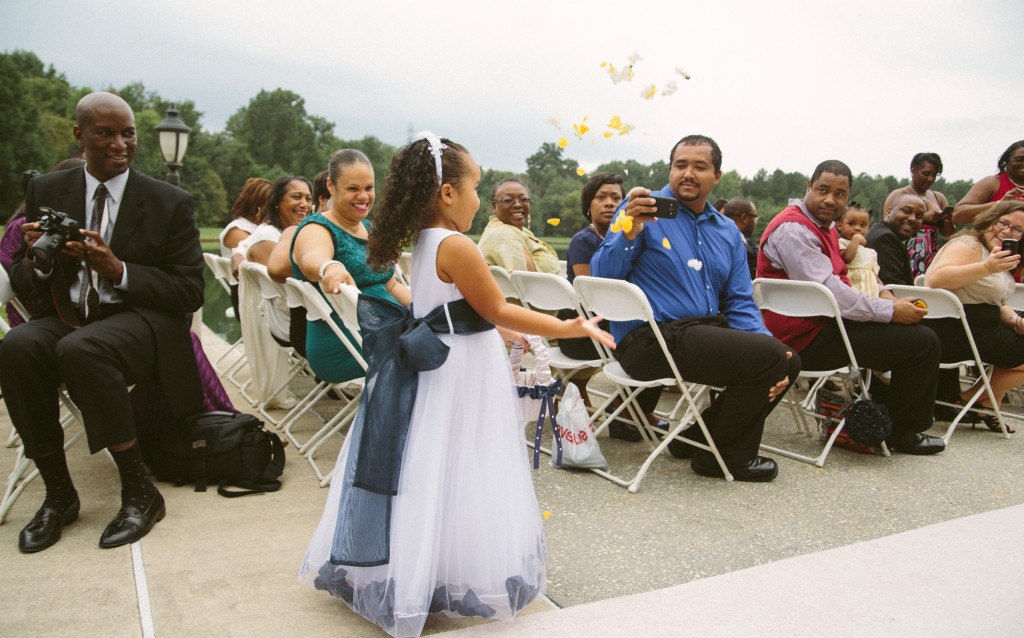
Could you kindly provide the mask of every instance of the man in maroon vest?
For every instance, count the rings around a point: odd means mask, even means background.
[[[931,427],[940,355],[940,342],[932,331],[918,324],[927,311],[913,305],[913,298],[896,299],[885,290],[879,298],[869,297],[850,287],[838,242],[838,233],[834,222],[845,210],[852,183],[852,172],[843,162],[830,160],[818,165],[808,183],[808,189],[803,200],[795,199],[771,221],[762,235],[757,270],[758,277],[810,281],[823,284],[835,296],[851,344],[859,364],[880,371],[892,370],[890,390],[881,400],[888,407],[893,423],[893,433],[887,442],[891,447],[908,454],[935,454],[945,449],[942,439],[922,434]],[[835,369],[848,361],[836,323],[824,317],[796,318],[765,312],[765,326],[779,339],[798,352],[805,370]]]

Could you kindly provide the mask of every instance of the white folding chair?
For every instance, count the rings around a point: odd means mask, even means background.
[[[510,274],[510,279],[518,297],[526,307],[541,311],[556,311],[568,308],[578,313],[582,311],[575,291],[567,279],[551,274],[538,272],[516,271]],[[576,373],[589,368],[598,368],[602,366],[602,359],[575,359],[563,353],[559,347],[553,346],[544,338],[549,354],[549,365],[558,372],[557,376],[564,381],[569,381]]]
[[[408,286],[412,286],[411,274],[412,256],[410,252],[402,252],[399,257],[396,267],[396,274],[400,274],[400,280]]]
[[[263,264],[246,261],[242,263],[240,269],[240,305],[247,310],[243,313],[242,327],[250,370],[250,381],[241,388],[242,395],[275,427],[281,427],[281,419],[268,412],[271,408],[278,407],[293,408],[295,404],[289,394],[289,386],[294,379],[308,370],[305,360],[290,347],[283,347],[273,338],[274,334],[286,336],[289,332],[289,323],[282,323],[279,312],[270,306],[279,302],[287,304],[287,295],[283,285],[272,280]],[[254,394],[250,396],[248,388],[254,389]]]
[[[573,285],[583,309],[590,316],[599,315],[611,321],[645,321],[651,326],[673,376],[646,381],[637,379],[626,373],[608,350],[595,342],[604,359],[603,375],[619,388],[622,404],[608,418],[602,428],[625,409],[630,410],[645,440],[653,448],[635,475],[628,480],[597,469],[592,471],[634,493],[654,460],[673,440],[678,440],[712,453],[728,481],[733,480],[701,415],[699,402],[708,388],[700,385],[696,396],[691,394],[689,385],[683,380],[654,319],[653,311],[647,297],[639,287],[626,281],[585,276],[576,276]],[[655,430],[647,422],[636,398],[645,388],[660,387],[675,387],[683,397],[667,419],[674,424],[660,442],[655,443],[663,433]],[[705,437],[706,444],[682,437],[681,433],[691,420],[695,421]],[[686,407],[681,417],[677,414],[681,406]]]
[[[518,293],[511,279],[510,273],[502,267],[490,264],[489,268],[502,293],[506,299],[518,299]]]
[[[338,295],[329,295],[330,303],[321,296],[319,292],[312,284],[289,278],[286,285],[300,296],[309,321],[324,321],[365,372],[367,364],[360,350],[361,340],[358,335],[358,324],[354,321],[355,301],[359,291],[352,286],[342,286],[343,292]],[[301,444],[291,431],[298,418],[289,422],[284,429],[285,434],[299,449],[299,454],[305,456],[323,486],[329,485],[332,471],[324,473],[317,464],[315,457],[316,453],[323,445],[352,421],[355,417],[359,402],[359,394],[355,395],[339,412],[308,439]],[[332,305],[338,308],[338,314],[342,319],[353,338],[349,339],[332,318]],[[366,376],[344,383],[351,389],[354,385],[361,387]],[[304,409],[309,410],[316,401],[311,401]],[[319,400],[327,392],[326,388],[315,400]]]
[[[942,438],[947,445],[956,428],[968,411],[992,415],[996,417],[1005,439],[1010,437],[1004,421],[1003,416],[990,385],[991,365],[983,362],[976,347],[962,304],[958,298],[950,292],[942,289],[922,288],[915,286],[889,285],[884,288],[890,290],[897,298],[912,296],[923,300],[927,305],[928,319],[954,319],[960,321],[973,358],[958,362],[941,363],[940,367],[946,369],[956,369],[966,365],[973,365],[979,373],[977,379],[982,384],[963,406],[943,401],[936,401],[937,404],[958,409],[958,414],[950,424]],[[987,409],[975,405],[984,392],[988,397],[993,409]]]
[[[830,370],[800,370],[800,377],[811,381],[810,387],[802,402],[786,396],[785,400],[796,418],[803,433],[817,435],[825,418],[816,412],[815,407],[818,392],[828,379],[838,377],[843,379],[854,398],[866,399],[868,395],[868,383],[863,376],[848,338],[846,330],[835,299],[831,292],[821,284],[814,282],[758,278],[753,281],[754,300],[760,309],[791,317],[824,317],[835,321],[843,341],[849,364]],[[813,457],[761,443],[760,449],[779,455],[823,467],[827,457],[846,423],[844,418],[836,426],[819,455]],[[807,426],[805,415],[813,417],[818,428],[812,429]],[[890,455],[884,442],[881,447],[884,455]]]
[[[17,446],[14,465],[8,478],[0,505],[0,524],[3,524],[7,514],[27,485],[40,475],[33,462],[24,456],[24,446],[19,443],[19,438],[12,425],[7,447]],[[58,388],[58,398],[65,411],[59,423],[65,432],[64,450],[66,451],[84,435],[84,422],[78,409],[63,388]],[[17,298],[5,269],[0,268],[0,305],[10,303],[27,322],[31,318],[31,314]],[[80,426],[68,437],[69,429],[76,424]],[[10,326],[4,325],[4,333],[10,330]]]
[[[234,374],[245,365],[246,360],[242,337],[238,338],[212,365],[219,375],[227,379],[240,389],[243,383],[236,379]],[[203,252],[204,261],[216,279],[230,298],[231,292],[231,286],[237,286],[238,282],[232,273],[230,260],[222,256]],[[235,314],[233,306],[225,309],[225,316],[234,318]],[[227,359],[233,354],[235,355],[233,359]]]

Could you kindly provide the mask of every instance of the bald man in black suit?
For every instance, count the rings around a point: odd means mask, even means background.
[[[176,417],[201,411],[201,386],[188,332],[190,314],[203,305],[203,258],[189,193],[130,169],[136,146],[135,118],[128,104],[114,94],[98,92],[83,97],[76,109],[75,137],[83,150],[87,166],[38,176],[30,182],[26,198],[28,221],[23,227],[24,245],[11,267],[11,282],[19,297],[41,299],[42,307],[32,320],[13,329],[0,343],[0,384],[12,420],[47,487],[43,505],[19,536],[19,550],[28,553],[40,551],[59,541],[64,526],[76,520],[81,506],[66,464],[56,388],[62,383],[81,411],[91,452],[109,449],[120,471],[122,507],[100,537],[100,547],[118,547],[141,539],[165,514],[164,500],[147,475],[136,439],[136,427],[128,394],[129,384],[157,379]],[[29,249],[41,235],[38,222],[41,206],[67,213],[81,228],[81,241],[68,241],[51,265],[34,258]]]

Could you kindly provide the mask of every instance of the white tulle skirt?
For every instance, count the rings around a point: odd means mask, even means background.
[[[523,429],[509,365],[500,337],[493,330],[473,336],[438,335],[451,349],[445,363],[437,370],[421,373],[402,465],[398,494],[391,502],[390,562],[370,568],[331,564],[330,555],[344,490],[350,489],[352,477],[346,471],[350,451],[357,449],[364,424],[360,415],[341,449],[322,519],[308,547],[299,575],[300,582],[343,599],[350,607],[394,636],[420,636],[428,612],[507,620],[544,590],[546,546],[523,439]]]

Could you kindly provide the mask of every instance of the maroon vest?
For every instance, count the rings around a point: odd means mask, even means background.
[[[810,231],[818,240],[823,254],[830,259],[833,271],[845,284],[850,285],[847,275],[847,271],[838,242],[838,229],[834,226],[826,230],[814,222],[797,206],[789,206],[773,218],[761,236],[761,249],[758,254],[757,269],[757,277],[776,279],[790,279],[785,271],[774,267],[765,255],[763,248],[765,242],[779,225],[790,222],[799,223]],[[832,320],[825,317],[788,317],[769,311],[762,311],[765,325],[774,336],[799,353],[807,347],[827,324]]]

